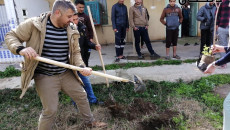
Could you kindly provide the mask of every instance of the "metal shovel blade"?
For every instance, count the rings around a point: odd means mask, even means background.
[[[136,92],[140,92],[141,93],[145,91],[146,89],[146,85],[145,84],[139,76],[135,75],[134,76],[134,83],[135,81],[134,86],[134,91]]]

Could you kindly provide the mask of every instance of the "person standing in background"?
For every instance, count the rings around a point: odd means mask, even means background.
[[[191,11],[189,7],[188,8],[189,3],[187,1],[186,3],[183,7],[182,5],[182,14],[183,18],[182,27],[182,38],[183,36],[188,37],[189,35],[189,20]]]
[[[170,47],[172,43],[173,46],[173,58],[180,59],[180,56],[177,55],[177,43],[178,37],[179,27],[183,20],[182,12],[180,8],[176,5],[176,0],[169,0],[169,3],[166,8],[165,7],[160,18],[161,23],[166,26],[166,59],[169,60],[171,59],[169,55]],[[166,18],[166,21],[164,21],[164,18]]]
[[[124,5],[124,0],[118,0],[118,2],[112,6],[111,17],[112,24],[113,30],[115,33],[115,45],[116,57],[115,62],[119,62],[121,58],[122,59],[126,59],[126,58],[123,54],[125,42],[124,40],[126,36],[126,32],[130,31],[129,30],[128,13],[126,5]]]
[[[197,14],[197,20],[200,21],[201,37],[200,53],[200,57],[201,57],[204,46],[210,47],[213,42],[213,34],[214,28],[215,16],[216,8],[214,2],[207,2],[205,5],[200,8]]]
[[[141,39],[141,49],[144,49],[144,40],[142,36]],[[146,7],[146,11],[148,20],[149,22],[150,17],[147,9]],[[142,2],[143,7],[144,5],[142,0]]]
[[[129,14],[129,21],[130,25],[133,29],[135,40],[135,46],[137,54],[139,59],[143,59],[142,52],[141,54],[140,47],[140,37],[143,37],[145,43],[147,47],[150,54],[150,57],[156,58],[160,58],[160,57],[153,49],[149,38],[148,29],[149,24],[147,14],[146,8],[143,6],[142,5],[142,0],[135,0],[135,2],[134,6],[130,7]]]

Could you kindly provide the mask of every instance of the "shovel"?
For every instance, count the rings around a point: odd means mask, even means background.
[[[111,79],[118,81],[125,82],[129,82],[134,84],[134,91],[137,92],[144,92],[146,90],[146,86],[140,77],[136,75],[134,75],[134,79],[132,80],[127,79],[111,75],[95,71],[90,72],[94,75],[103,77]],[[52,60],[38,56],[34,58],[36,60],[41,62],[45,62],[46,63],[55,65],[61,67],[67,68],[73,70],[82,71],[83,69],[83,68],[60,62]]]

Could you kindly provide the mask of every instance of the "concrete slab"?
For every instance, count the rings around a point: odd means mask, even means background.
[[[198,58],[199,54],[199,46],[189,45],[191,46],[186,46],[179,44],[178,45],[177,49],[177,53],[181,58],[181,60],[189,59],[193,59]],[[147,48],[142,49],[142,51],[140,51],[146,55],[146,57],[144,60],[140,60],[136,58],[138,57],[134,58],[138,55],[134,52],[133,51],[133,45],[131,44],[127,44],[125,47],[124,52],[124,56],[133,57],[131,60],[125,59],[120,60],[121,63],[134,62],[141,61],[146,62],[150,62],[155,60],[151,58],[149,58],[149,53]],[[113,45],[111,44],[112,45],[102,46],[102,55],[104,62],[104,64],[113,64],[115,59],[115,48],[113,43]],[[152,46],[156,53],[158,53],[164,60],[165,54],[165,43],[159,42],[154,42],[153,41]],[[89,62],[89,66],[101,65],[101,64],[98,52],[94,50],[92,50]],[[171,47],[170,54],[172,58],[173,52],[172,54],[172,49]]]

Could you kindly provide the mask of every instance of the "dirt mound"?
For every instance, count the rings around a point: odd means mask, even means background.
[[[157,111],[157,106],[150,102],[147,102],[142,99],[138,98],[140,99],[134,99],[134,100],[131,104],[127,106],[123,106],[115,102],[108,101],[107,100],[106,105],[110,110],[111,115],[115,118],[122,118],[126,119],[130,121],[135,120],[137,120],[142,128],[143,129],[148,129],[161,128],[162,126],[166,126],[170,125],[172,126],[174,125],[172,121],[173,117],[174,117],[178,116],[179,112],[172,111],[170,110],[166,110],[162,112]]]

